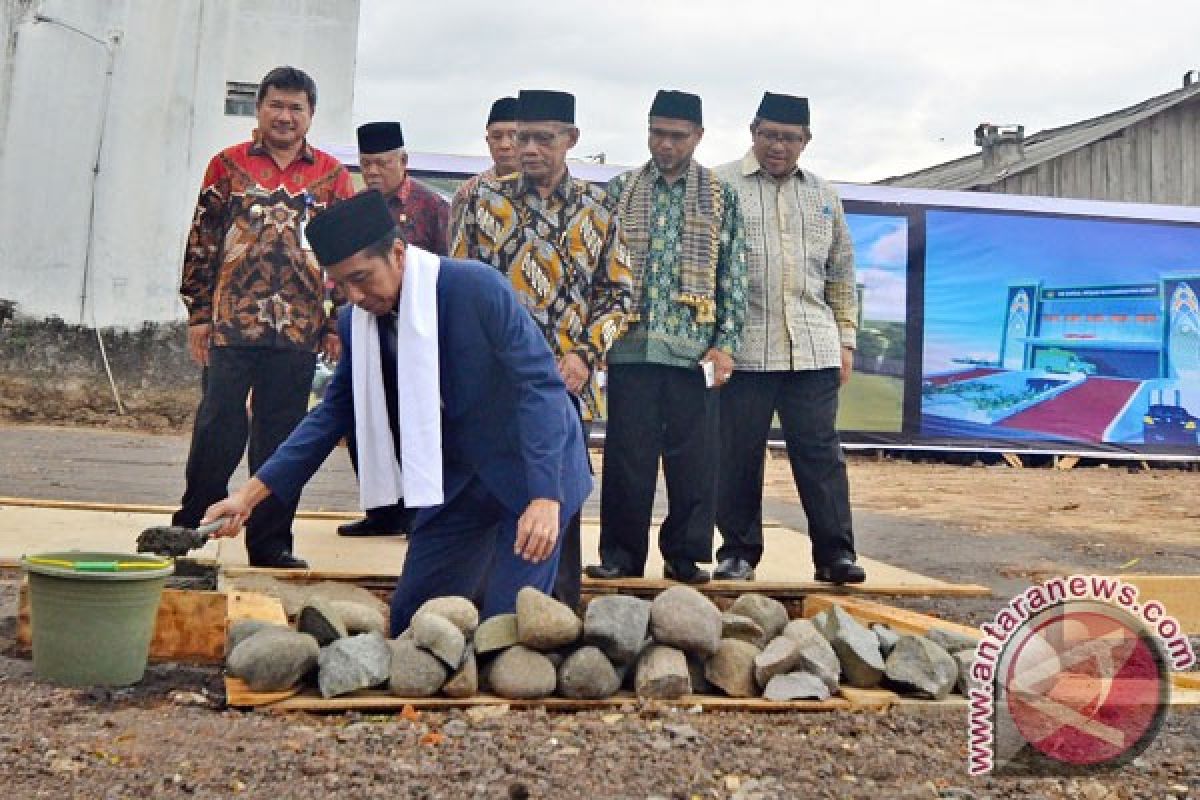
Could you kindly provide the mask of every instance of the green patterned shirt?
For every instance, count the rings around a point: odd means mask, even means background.
[[[725,183],[721,184],[722,208],[715,299],[715,323],[697,323],[693,309],[676,300],[680,287],[679,264],[685,208],[685,175],[668,186],[661,175],[655,174],[652,219],[644,222],[651,235],[646,265],[635,265],[643,282],[641,317],[612,347],[607,357],[608,363],[649,363],[692,368],[711,346],[732,354],[739,348],[744,319],[747,294],[747,275],[744,230],[737,193]],[[612,179],[606,188],[614,208],[634,173],[626,172]]]

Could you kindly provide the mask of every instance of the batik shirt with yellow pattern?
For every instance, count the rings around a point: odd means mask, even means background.
[[[593,371],[625,328],[629,312],[632,277],[628,254],[616,215],[604,190],[567,174],[545,200],[520,174],[480,180],[472,193],[466,198],[451,250],[451,257],[476,259],[491,264],[509,277],[516,293],[542,331],[557,358],[575,352]],[[584,398],[595,411],[593,392],[587,391]]]

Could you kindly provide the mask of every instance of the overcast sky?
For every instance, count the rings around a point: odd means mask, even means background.
[[[976,2],[972,0],[910,0],[906,2],[779,0],[610,0],[589,3],[561,0],[482,2],[475,0],[362,0],[353,121],[400,119],[409,150],[486,155],[482,129],[491,100],[522,88],[552,88],[574,92],[582,137],[573,158],[604,152],[609,163],[634,164],[646,160],[645,115],[658,87],[696,92],[703,98],[706,133],[696,157],[710,166],[740,157],[749,145],[748,125],[764,89],[810,97],[814,137],[801,162],[830,179],[869,182],[975,152],[971,131],[982,121],[1025,124],[1027,134],[1112,111],[1180,87],[1184,71],[1200,68],[1200,5],[1194,0],[1161,0],[1140,4],[1124,0]]]

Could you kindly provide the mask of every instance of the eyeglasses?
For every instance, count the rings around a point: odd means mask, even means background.
[[[754,131],[754,135],[772,144],[782,144],[791,147],[803,144],[807,141],[807,135],[800,133],[787,133],[775,131],[766,131],[759,129]]]
[[[560,132],[534,131],[523,131],[516,134],[516,140],[518,144],[524,146],[532,142],[539,146],[546,147],[552,145]]]

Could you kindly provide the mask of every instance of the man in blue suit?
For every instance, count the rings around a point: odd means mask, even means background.
[[[560,550],[559,533],[591,492],[591,478],[577,416],[546,341],[502,275],[478,262],[439,258],[403,243],[379,191],[366,191],[331,208],[308,224],[306,235],[317,257],[351,302],[338,319],[344,352],[323,400],[249,482],[209,509],[204,520],[229,519],[217,536],[235,536],[255,505],[271,494],[294,500],[344,434],[373,422],[381,435],[370,437],[385,460],[359,466],[364,490],[404,495],[407,505],[419,507],[392,605],[391,634],[403,632],[416,609],[431,596],[456,595],[479,598],[483,617],[513,611],[517,590],[529,585],[549,594],[553,587]],[[428,342],[418,342],[424,324]]]

